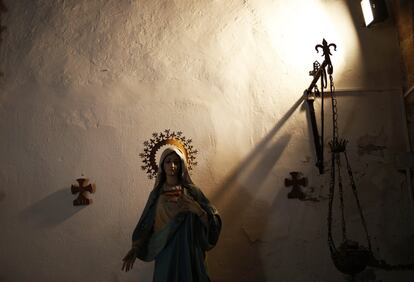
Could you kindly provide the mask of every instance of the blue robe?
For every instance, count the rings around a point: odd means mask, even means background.
[[[180,213],[160,230],[154,234],[153,227],[155,221],[156,207],[157,200],[162,190],[162,185],[158,185],[151,193],[140,219],[132,235],[132,239],[136,247],[136,254],[138,258],[144,261],[151,261],[155,259],[155,266],[153,280],[155,282],[205,282],[210,281],[205,262],[205,252],[213,248],[216,244],[218,240],[221,228],[221,220],[216,209],[210,203],[198,187],[189,184],[183,186],[187,193],[194,198],[208,215],[208,222],[207,226],[200,219],[197,215],[190,212]]]

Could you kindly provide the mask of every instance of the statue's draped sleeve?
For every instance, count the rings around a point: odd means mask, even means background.
[[[158,197],[159,189],[155,188],[150,194],[145,207],[139,220],[133,232],[132,237],[132,244],[138,258],[142,260],[147,261],[146,259],[148,250],[148,244],[152,234],[153,230],[153,226],[155,218],[156,205],[156,201]]]

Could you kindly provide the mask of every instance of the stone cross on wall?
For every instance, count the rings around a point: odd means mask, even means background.
[[[71,190],[72,194],[76,194],[79,193],[78,197],[74,200],[73,201],[73,205],[75,206],[84,205],[88,205],[92,203],[92,199],[90,199],[86,196],[86,192],[93,193],[97,190],[94,184],[88,184],[88,179],[82,178],[78,178],[77,181],[79,185],[80,186],[71,185]]]
[[[308,182],[307,183],[307,178],[301,177],[303,178],[298,177],[302,174],[301,173],[294,171],[296,172],[289,172],[293,179],[289,179],[285,178],[285,186],[288,187],[292,186],[292,191],[288,193],[288,198],[291,199],[297,198],[298,199],[304,199],[305,195],[302,190],[300,186],[306,187]]]

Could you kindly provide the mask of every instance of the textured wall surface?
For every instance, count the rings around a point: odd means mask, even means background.
[[[414,67],[414,1],[398,1],[394,0],[392,3],[393,12],[395,19],[400,45],[402,61],[403,61],[402,67],[404,76],[404,90],[406,98],[407,117],[411,143],[412,145],[414,138]]]
[[[121,260],[130,247],[130,237],[153,184],[140,169],[141,161],[138,156],[150,134],[169,128],[191,137],[199,152],[193,179],[222,213],[224,225],[219,245],[207,255],[212,281],[287,281],[292,282],[347,281],[334,267],[329,256],[326,221],[329,174],[320,176],[314,166],[315,158],[310,128],[301,96],[310,81],[308,74],[314,60],[322,60],[313,48],[325,38],[339,46],[332,59],[335,67],[335,80],[338,91],[340,135],[350,140],[349,153],[376,255],[393,263],[413,261],[413,232],[409,225],[413,220],[404,174],[399,171],[394,156],[406,150],[401,105],[401,64],[396,32],[390,21],[370,31],[364,28],[357,1],[292,0],[222,1],[154,0],[150,1],[110,0],[5,1],[7,12],[3,13],[2,24],[6,26],[0,51],[1,88],[0,97],[0,223],[0,281],[151,281],[153,264],[137,261],[132,272],[121,273]],[[73,207],[70,185],[83,174],[98,186],[91,207]],[[288,200],[284,180],[294,170],[300,170],[310,180],[306,191],[315,201]],[[412,282],[413,272],[388,272],[368,268],[361,276],[360,281]],[[351,237],[365,242],[354,202],[348,188],[346,197],[347,215]],[[330,134],[330,115],[328,106],[326,145]],[[335,220],[335,235],[340,226]]]
[[[402,1],[392,0],[392,7],[399,38],[400,45],[403,64],[405,83],[405,89],[407,90],[414,85],[414,1]]]

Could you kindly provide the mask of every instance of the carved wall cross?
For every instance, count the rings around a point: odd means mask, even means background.
[[[75,206],[84,205],[88,205],[92,203],[92,199],[87,198],[87,192],[92,193],[94,193],[96,190],[95,184],[88,184],[88,179],[84,178],[80,178],[76,180],[78,181],[79,186],[71,185],[71,190],[72,194],[76,194],[79,193],[78,197],[74,200],[73,201],[73,205]]]
[[[288,194],[288,198],[291,199],[297,198],[298,199],[304,199],[305,195],[302,190],[300,186],[306,187],[308,183],[307,178],[304,177],[300,178],[298,177],[302,174],[299,172],[293,171],[295,172],[289,172],[292,177],[292,179],[285,178],[285,186],[288,187],[292,186],[292,190]]]

